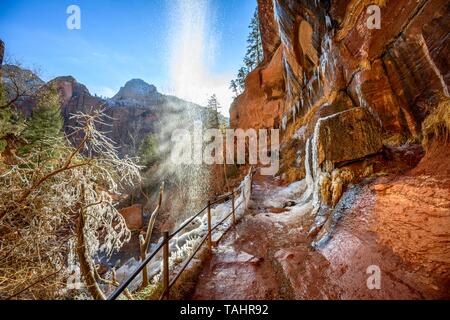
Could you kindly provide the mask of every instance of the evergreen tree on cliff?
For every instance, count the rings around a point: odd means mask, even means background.
[[[260,29],[260,24],[258,12],[258,8],[256,8],[252,19],[249,26],[250,32],[247,39],[247,51],[243,61],[245,66],[240,68],[238,71],[237,78],[236,80],[232,80],[229,87],[233,92],[236,96],[242,93],[245,89],[245,79],[249,73],[257,67],[263,62],[264,58],[262,43],[262,39]]]
[[[24,128],[24,122],[23,117],[20,112],[15,111],[9,102],[7,95],[6,90],[0,78],[0,154],[4,151],[7,146],[8,142],[7,141],[13,137],[17,137]],[[1,77],[1,71],[0,74]],[[1,161],[1,155],[0,158]]]
[[[207,123],[208,127],[213,128],[219,128],[220,123],[219,122],[219,113],[221,108],[220,104],[217,99],[217,97],[214,93],[208,100],[207,106],[209,117],[207,121]]]
[[[139,155],[142,166],[143,165],[147,168],[149,168],[157,162],[160,158],[159,150],[159,146],[156,135],[152,134],[148,134],[144,139],[141,144],[139,148]]]
[[[250,71],[256,68],[259,64],[263,62],[263,51],[261,34],[260,29],[260,25],[258,13],[258,9],[256,9],[253,17],[249,26],[250,32],[247,41],[248,45],[246,55],[244,59],[244,62],[246,66]]]
[[[52,156],[52,148],[55,142],[55,138],[61,137],[63,122],[60,111],[60,104],[59,97],[55,88],[51,87],[46,90],[40,97],[36,106],[33,111],[31,118],[27,121],[27,126],[22,135],[23,139],[28,143],[19,151],[26,153],[35,148],[42,152],[47,149],[48,156]],[[38,159],[39,161],[44,159]]]

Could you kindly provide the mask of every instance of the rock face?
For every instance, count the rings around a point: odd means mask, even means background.
[[[273,1],[269,0],[258,0],[258,11],[260,23],[261,32],[264,54],[265,62],[268,63],[272,58],[274,53],[278,47],[280,43],[280,38],[278,33],[278,29],[274,14]]]
[[[279,102],[278,107],[283,109],[281,117],[270,96],[262,95],[261,87],[265,86],[264,92],[269,92],[271,87],[279,87],[280,83],[268,83],[253,73],[249,76],[246,92],[236,100],[231,117],[231,123],[236,127],[247,127],[256,123],[262,128],[271,122],[282,123],[284,118],[290,119],[293,112],[304,115],[313,108],[332,103],[331,98],[335,92],[346,91],[356,107],[363,107],[370,111],[381,124],[383,139],[400,141],[419,135],[421,123],[433,107],[437,96],[449,94],[450,74],[447,58],[450,50],[448,38],[450,4],[446,0],[414,1],[358,1],[354,0],[338,1],[307,1],[279,0],[271,1],[259,0],[259,5],[262,24],[262,37],[266,55],[271,58],[255,74],[274,64],[283,70],[286,97]],[[370,16],[367,12],[368,5],[378,4],[381,10],[381,29],[368,29],[367,22]],[[281,40],[281,58],[275,52],[278,36]],[[276,20],[272,21],[268,12],[272,8]],[[250,112],[254,117],[242,116]],[[266,113],[272,110],[272,118]],[[255,106],[257,100],[260,108]]]
[[[273,127],[282,129],[282,171],[294,166],[302,174],[289,174],[298,178],[305,174],[306,141],[313,139],[314,129],[319,119],[356,107],[365,109],[380,126],[379,137],[383,144],[399,145],[407,141],[420,139],[421,125],[424,119],[435,107],[441,96],[449,96],[450,72],[447,60],[450,50],[447,31],[450,27],[450,4],[446,0],[396,1],[358,1],[354,0],[330,1],[259,0],[259,13],[262,24],[261,30],[266,59],[264,63],[250,74],[246,81],[246,90],[235,100],[230,112],[231,126],[238,128],[258,128]],[[368,23],[372,17],[369,5],[377,5],[381,14],[381,29],[372,28]],[[330,155],[344,150],[346,141],[336,135],[328,144],[331,149],[327,151]],[[363,144],[367,136],[359,136],[356,140]],[[339,122],[333,122],[328,125],[339,126]],[[338,127],[329,130],[339,132]],[[372,141],[366,141],[368,149]]]
[[[406,137],[418,135],[420,124],[432,106],[430,99],[440,94],[448,95],[448,86],[449,68],[441,59],[448,53],[449,45],[445,39],[450,20],[448,16],[449,6],[448,1],[387,1],[381,8],[381,29],[368,29],[367,24],[368,16],[367,8],[374,1],[347,1],[331,2],[329,8],[321,4],[317,7],[292,1],[278,0],[280,24],[285,26],[283,40],[288,68],[294,72],[287,75],[288,83],[292,89],[289,96],[291,104],[302,97],[312,105],[320,101],[320,97],[336,90],[346,90],[357,105],[368,109],[380,120],[386,137],[397,135]],[[310,42],[304,45],[300,39],[298,46],[293,30],[297,28],[301,31],[301,26],[304,21],[312,27]],[[300,23],[288,19],[294,13]],[[304,102],[301,107],[302,112],[309,107]],[[320,61],[313,58],[316,51]],[[301,91],[294,84],[301,83]],[[314,13],[308,15],[306,9]],[[293,52],[288,49],[293,45]]]
[[[251,128],[270,128],[278,125],[278,119],[282,114],[284,107],[284,98],[285,92],[282,62],[282,52],[279,48],[275,53],[273,58],[270,63],[262,67],[259,67],[249,74],[246,80],[246,89],[243,94],[236,98],[230,109],[230,123],[231,127],[244,129]]]
[[[381,129],[371,114],[363,108],[359,107],[338,113],[321,119],[317,124],[318,128],[318,165],[321,165],[326,159],[336,165],[337,164],[356,159],[360,159],[378,152],[382,150]],[[340,140],[342,143],[335,143]]]
[[[388,256],[405,266],[423,270],[420,281],[431,290],[448,292],[449,258],[448,161],[443,160],[448,153],[448,144],[442,143],[438,153],[427,152],[423,161],[416,166],[423,154],[415,152],[414,141],[420,142],[423,122],[436,109],[443,98],[449,99],[450,75],[449,58],[450,3],[445,0],[353,0],[331,1],[259,0],[260,19],[265,23],[261,29],[266,57],[265,63],[247,77],[245,92],[235,100],[230,113],[232,127],[249,128],[273,127],[281,129],[281,178],[285,183],[304,179],[308,188],[301,200],[313,202],[312,218],[315,222],[307,235],[332,265],[334,257],[340,260],[348,254],[346,239],[340,244],[338,240],[340,235],[333,230],[342,230],[341,217],[353,216],[347,230],[362,232],[355,240],[373,236],[373,243],[381,242],[383,246],[381,257]],[[358,244],[361,250],[357,253],[369,261],[380,256],[378,247],[374,250]],[[403,157],[408,166],[395,168],[396,159],[389,150],[407,150]],[[380,9],[380,28],[373,28],[374,13]],[[361,216],[371,217],[361,230],[357,222]],[[386,181],[373,175],[374,171],[388,176]],[[448,279],[440,286],[436,286],[436,279]],[[447,138],[449,128],[444,127],[440,129]],[[276,19],[272,21],[268,12],[272,9]],[[388,270],[398,262],[381,267]],[[408,277],[408,271],[401,276],[402,281]],[[355,273],[349,273],[349,282],[353,279]]]
[[[155,86],[147,84],[147,83],[140,79],[134,79],[127,82],[124,87],[120,88],[119,92],[111,99],[107,100],[110,106],[125,106],[130,107],[134,106],[136,107],[161,103],[163,102],[163,95],[158,92]]]

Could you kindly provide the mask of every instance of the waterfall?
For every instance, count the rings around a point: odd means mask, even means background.
[[[174,0],[171,5],[171,23],[172,27],[170,31],[169,43],[170,49],[169,61],[170,75],[170,85],[173,89],[176,96],[183,99],[197,103],[202,104],[212,93],[208,91],[207,85],[210,80],[208,74],[215,55],[214,44],[215,36],[212,31],[214,18],[209,5],[211,1],[205,0]]]
[[[209,85],[210,79],[209,75],[214,55],[214,38],[211,31],[214,18],[209,7],[210,1],[206,0],[174,0],[170,6],[171,29],[168,36],[170,51],[169,57],[170,79],[170,85],[174,95],[185,100],[204,105],[211,94]],[[207,201],[210,190],[210,167],[202,163],[201,158],[190,165],[168,164],[168,170],[173,173],[175,182],[185,195],[183,199],[179,200],[185,212],[173,213],[178,223],[188,217]],[[176,129],[186,129],[192,133],[192,138],[194,138],[196,127],[194,123],[204,122],[205,111],[194,105],[178,110],[177,114],[173,114],[164,120],[163,130],[168,131],[165,136],[170,138],[172,132]],[[202,150],[193,146],[192,157],[201,157]],[[184,141],[174,142],[183,145]]]
[[[322,170],[319,164],[319,141],[321,126],[323,121],[333,116],[332,114],[331,116],[325,117],[318,119],[314,129],[313,135],[307,139],[305,146],[305,166],[307,190],[303,196],[303,200],[308,199],[312,194],[312,199],[314,208],[317,209],[320,205],[320,175],[322,174]]]
[[[311,139],[311,143],[312,155],[311,153],[312,161],[311,166],[312,166],[313,192],[313,203],[314,207],[320,206],[319,199],[319,177],[320,169],[318,161],[318,141],[320,133],[320,129],[322,118],[316,123],[313,135]]]

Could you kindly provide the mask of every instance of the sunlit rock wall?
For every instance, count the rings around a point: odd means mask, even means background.
[[[280,44],[280,40],[278,30],[278,26],[274,16],[273,1],[271,0],[258,0],[258,6],[260,25],[262,39],[264,52],[265,63],[267,63],[272,59],[273,55]]]
[[[319,118],[356,107],[363,107],[380,124],[382,143],[398,144],[419,136],[423,119],[435,106],[440,96],[449,94],[450,76],[448,60],[450,49],[448,34],[450,27],[450,2],[443,0],[407,0],[403,1],[385,0],[351,0],[329,1],[307,0],[259,0],[259,8],[263,26],[261,30],[266,54],[270,59],[249,75],[245,92],[235,100],[231,110],[231,123],[233,127],[281,127],[285,133],[283,138],[286,143],[296,133],[303,146],[310,137]],[[381,10],[381,29],[370,29],[367,23],[373,14],[367,11],[370,5],[378,5]],[[269,19],[268,9],[273,9],[276,25]],[[279,36],[281,43],[273,55],[273,49]]]
[[[284,53],[287,94],[285,115],[289,118],[292,109],[297,106],[299,114],[305,114],[310,108],[332,105],[336,92],[345,91],[356,106],[367,108],[380,123],[383,129],[383,138],[401,138],[415,136],[420,132],[420,124],[436,102],[438,95],[448,95],[449,80],[448,56],[450,48],[448,40],[448,31],[450,26],[449,3],[444,0],[414,1],[307,1],[275,0],[275,13],[279,26]],[[367,11],[368,7],[374,4],[381,8],[381,29],[369,29],[367,23],[371,16]]]

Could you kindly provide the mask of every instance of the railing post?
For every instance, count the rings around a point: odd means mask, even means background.
[[[212,230],[211,213],[211,202],[209,199],[208,204],[208,246],[210,251],[212,248],[212,233],[211,228]]]
[[[169,231],[168,233],[167,231],[163,233],[163,239],[164,243],[163,250],[163,298],[168,300],[169,296]]]
[[[253,171],[253,167],[251,167],[249,175],[250,175],[250,195],[252,194],[253,188],[253,175],[254,175]]]
[[[141,256],[141,261],[144,261],[146,257],[146,252],[144,236],[143,235],[139,235],[140,252]],[[148,275],[147,266],[145,265],[142,271],[142,282],[140,288],[143,289],[148,286],[149,281],[148,280]]]
[[[232,222],[234,226],[236,222],[235,215],[235,190],[233,190],[232,193]]]

